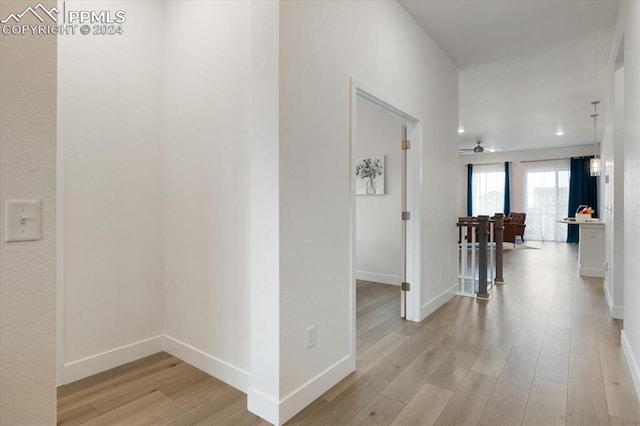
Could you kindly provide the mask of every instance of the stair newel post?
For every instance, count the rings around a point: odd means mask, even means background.
[[[500,285],[505,283],[503,275],[503,249],[504,227],[504,215],[501,213],[495,213],[495,222],[494,226],[495,232],[496,256],[496,276],[493,284]]]
[[[488,240],[487,238],[488,234],[489,216],[483,215],[478,215],[479,257],[479,282],[478,291],[476,295],[477,298],[487,300],[491,297],[488,292],[487,273],[487,250]]]

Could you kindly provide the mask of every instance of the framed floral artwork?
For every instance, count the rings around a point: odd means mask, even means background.
[[[371,156],[359,158],[356,161],[356,166],[355,170],[356,178],[356,195],[383,195],[385,192],[385,155],[377,155],[375,156]]]

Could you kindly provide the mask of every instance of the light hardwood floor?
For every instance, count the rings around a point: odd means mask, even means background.
[[[576,246],[546,242],[540,250],[526,249],[505,251],[505,286],[494,288],[489,303],[457,296],[420,324],[399,320],[399,296],[397,287],[365,282],[357,284],[357,370],[289,421],[289,425],[480,425],[640,425],[640,408],[620,346],[620,322],[610,319],[602,288],[602,280],[578,277]],[[264,425],[269,424],[245,410],[247,396],[164,352],[59,388],[58,393],[58,425],[125,424],[200,425]]]

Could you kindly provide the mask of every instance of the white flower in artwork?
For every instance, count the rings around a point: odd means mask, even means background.
[[[377,195],[384,194],[384,156],[373,156],[369,157],[364,157],[357,160],[355,174],[361,179],[357,181],[356,188],[356,194],[361,195]]]

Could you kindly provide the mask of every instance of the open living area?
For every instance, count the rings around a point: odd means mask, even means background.
[[[638,249],[640,198],[640,0],[565,1],[403,0],[365,1],[2,0],[0,12],[0,425],[29,425],[640,425],[640,253]]]

